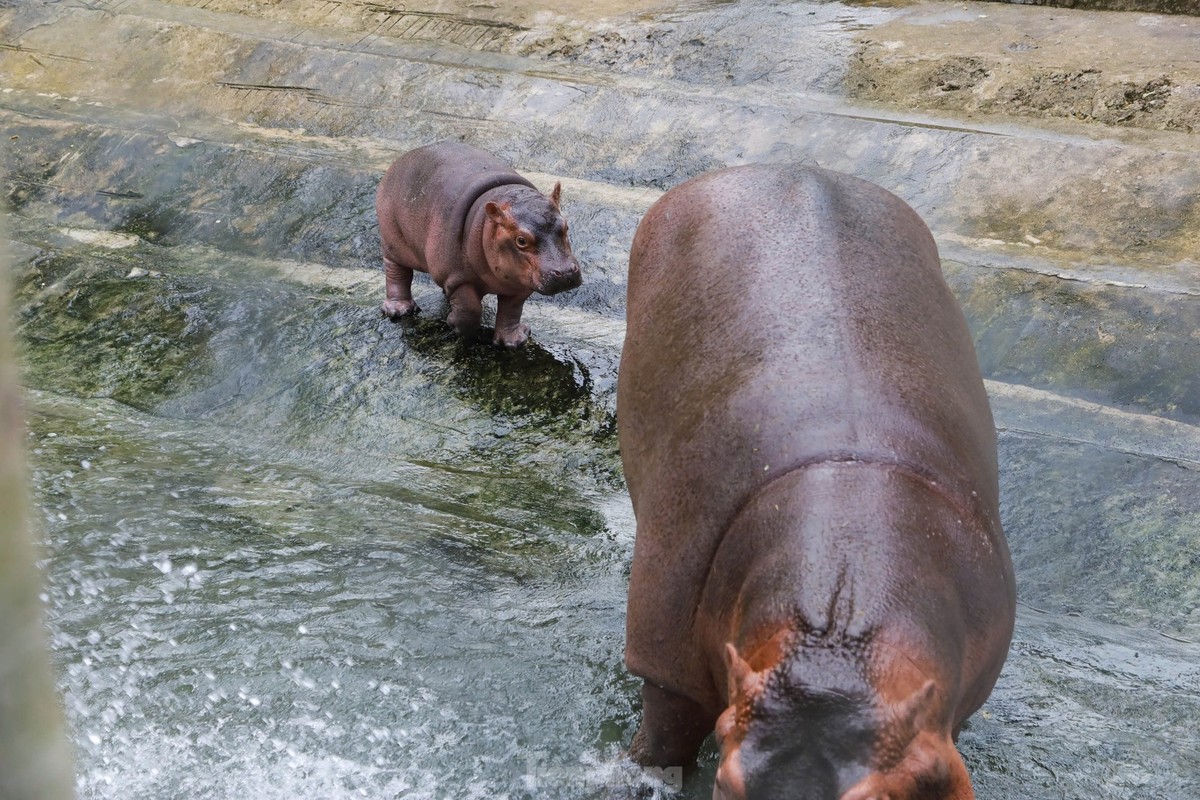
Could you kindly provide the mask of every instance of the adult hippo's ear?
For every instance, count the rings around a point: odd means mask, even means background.
[[[745,800],[745,777],[742,771],[740,757],[741,742],[747,731],[750,705],[762,690],[765,684],[766,672],[755,672],[746,660],[741,657],[733,643],[726,643],[724,654],[727,677],[727,708],[717,719],[715,729],[721,750],[721,759],[715,778],[713,800]]]
[[[897,731],[906,740],[914,737],[929,724],[934,711],[937,687],[933,680],[927,680],[922,687],[892,708],[889,726]]]
[[[873,755],[872,772],[842,796],[841,800],[973,800],[974,794],[965,765],[948,732],[938,732],[936,723],[937,687],[935,681],[929,680],[907,698],[886,710]]]
[[[724,653],[727,673],[727,698],[731,705],[751,699],[761,691],[766,676],[764,672],[755,672],[748,662],[741,657],[733,643],[727,642]]]
[[[841,800],[973,800],[974,795],[969,775],[948,731],[939,731],[936,724],[937,700],[937,685],[930,680],[904,700],[887,710],[875,746],[872,772],[842,796]]]
[[[742,658],[733,643],[726,643],[724,651],[727,679],[726,709],[718,718],[715,729],[718,737],[722,742],[731,741],[739,741],[744,734],[749,706],[761,691],[765,683],[766,672],[755,672],[748,662]]]
[[[924,731],[914,739],[901,762],[884,771],[874,771],[844,794],[840,800],[974,800],[975,796],[965,764],[948,736]]]
[[[560,208],[561,188],[561,182],[556,182],[549,196],[550,201],[554,205],[556,209]]]

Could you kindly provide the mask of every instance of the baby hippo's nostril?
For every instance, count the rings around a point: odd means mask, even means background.
[[[581,285],[582,277],[579,265],[573,260],[550,269],[548,264],[542,274],[541,287],[537,290],[544,294],[554,294],[576,288]]]
[[[553,278],[555,282],[567,286],[577,286],[581,280],[581,271],[577,263],[553,272]]]

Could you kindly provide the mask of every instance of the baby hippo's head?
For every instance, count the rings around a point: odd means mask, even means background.
[[[485,235],[485,249],[489,266],[500,279],[511,285],[518,285],[545,295],[551,295],[578,287],[582,280],[580,267],[572,252],[567,231],[567,223],[560,210],[561,184],[556,183],[549,197],[529,187],[520,187],[512,191],[505,199],[486,202],[485,211],[490,222]]]

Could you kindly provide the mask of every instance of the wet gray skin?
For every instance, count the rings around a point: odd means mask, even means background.
[[[348,5],[131,1],[111,8],[13,4],[0,10],[6,124],[18,334],[24,350],[34,503],[44,544],[50,638],[76,754],[81,798],[497,797],[608,798],[636,785],[656,797],[670,793],[620,758],[638,722],[638,684],[623,670],[624,602],[634,525],[615,450],[614,392],[623,327],[625,258],[636,221],[662,190],[713,166],[764,160],[808,159],[882,183],[919,209],[939,239],[947,277],[971,323],[1000,435],[1002,507],[1022,599],[1012,653],[994,693],[959,739],[980,799],[1200,797],[1200,542],[1200,430],[1195,242],[1200,164],[1193,134],[931,117],[846,101],[839,88],[858,35],[909,9],[798,3],[685,3],[646,11],[618,2],[564,6],[560,17],[521,2],[501,10],[448,2],[425,14]],[[442,295],[423,275],[413,285],[422,314],[395,324],[378,316],[383,287],[371,198],[380,175],[400,151],[443,138],[461,138],[504,157],[545,192],[559,179],[583,286],[526,304],[534,337],[515,353],[460,342],[445,325]],[[710,742],[680,796],[710,797],[716,753]],[[1081,37],[1102,35],[1104,15],[1079,14]],[[698,331],[720,312],[696,309]]]

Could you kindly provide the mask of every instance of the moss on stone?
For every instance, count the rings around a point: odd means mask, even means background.
[[[57,254],[35,260],[17,277],[16,302],[19,309],[19,334],[24,346],[26,383],[35,387],[83,397],[109,397],[137,408],[150,409],[204,367],[209,330],[204,305],[205,289],[173,279],[158,278],[135,261],[116,260],[104,262],[69,254]]]

